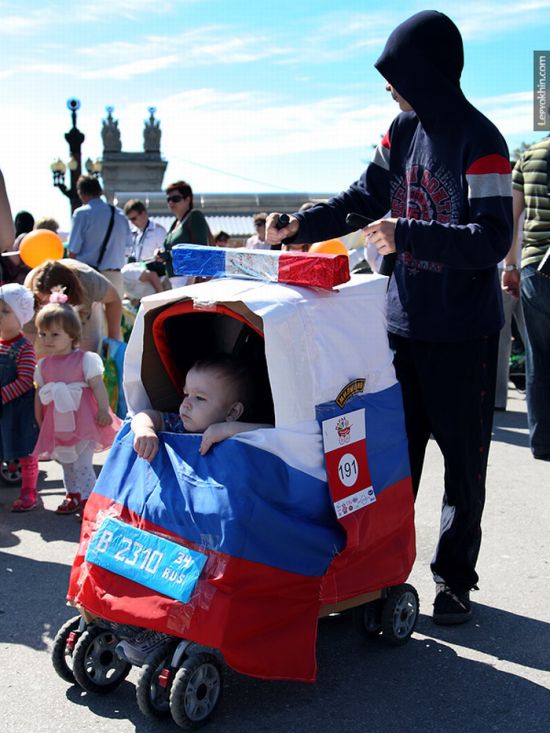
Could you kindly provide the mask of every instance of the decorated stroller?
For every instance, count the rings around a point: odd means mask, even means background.
[[[201,435],[160,433],[160,450],[151,465],[135,455],[129,422],[122,427],[86,507],[79,548],[73,566],[67,599],[81,611],[61,628],[54,643],[53,662],[59,675],[91,692],[111,691],[127,676],[131,665],[116,653],[117,643],[145,628],[169,635],[169,642],[141,666],[136,696],[141,712],[154,717],[171,715],[178,725],[188,729],[204,724],[215,710],[222,692],[222,661],[240,673],[264,678],[314,682],[316,674],[315,644],[319,617],[350,609],[363,632],[397,646],[408,641],[418,616],[418,594],[406,581],[415,557],[413,503],[400,389],[396,381],[385,329],[384,307],[386,278],[376,275],[349,276],[346,256],[231,252],[183,245],[174,260],[184,272],[202,276],[259,271],[264,281],[234,277],[209,281],[144,298],[127,348],[124,375],[126,397],[131,413],[148,408],[177,412],[184,375],[194,360],[214,352],[234,353],[248,362],[264,389],[266,421],[276,426],[244,433],[216,445],[203,457],[198,453]]]

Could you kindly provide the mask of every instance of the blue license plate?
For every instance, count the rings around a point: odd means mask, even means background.
[[[129,525],[121,521],[108,517],[103,521],[94,534],[89,544],[85,560],[131,580],[176,600],[187,603],[194,589],[207,558],[204,554],[189,549],[172,541]]]

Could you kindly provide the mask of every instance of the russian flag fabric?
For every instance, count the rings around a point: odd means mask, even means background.
[[[219,649],[230,666],[242,673],[268,679],[314,680],[316,673],[315,643],[320,605],[405,581],[415,556],[412,501],[398,385],[381,392],[363,396],[351,406],[363,416],[362,458],[376,500],[339,519],[323,472],[319,432],[306,436],[319,457],[319,463],[308,472],[293,455],[284,455],[285,440],[276,440],[284,429],[260,430],[217,444],[204,456],[199,455],[200,435],[161,433],[161,448],[151,465],[138,457],[132,447],[133,435],[127,423],[120,431],[86,507],[79,546],[71,574],[68,599],[94,615],[113,621],[154,629]],[[185,592],[175,589],[179,581],[190,583]]]
[[[328,484],[336,515],[346,532],[346,550],[335,558],[324,579],[322,587],[322,603],[332,604],[355,597],[367,592],[402,583],[408,577],[415,555],[414,507],[400,386],[396,385],[381,392],[351,396],[343,402],[328,402],[317,407],[317,415],[322,431]]]
[[[173,265],[176,274],[208,278],[233,277],[243,277],[271,282],[277,282],[330,289],[346,282],[350,279],[349,266],[349,257],[344,255],[320,254],[316,255],[297,252],[283,252],[234,248],[225,248],[197,245],[179,244],[172,249]]]

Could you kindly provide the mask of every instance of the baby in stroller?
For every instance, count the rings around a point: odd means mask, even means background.
[[[177,413],[165,413],[155,410],[146,410],[138,413],[133,417],[131,425],[134,433],[134,448],[139,456],[150,462],[154,459],[159,447],[158,431],[165,430],[175,433],[193,432],[204,433],[199,450],[203,456],[212,445],[240,433],[271,425],[242,421],[246,418],[254,415],[255,385],[247,365],[236,357],[228,354],[221,354],[201,359],[193,364],[187,373],[183,390],[184,398]]]

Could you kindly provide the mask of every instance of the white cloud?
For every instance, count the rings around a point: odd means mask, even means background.
[[[276,156],[281,153],[301,153],[306,151],[348,149],[364,150],[384,133],[395,112],[395,106],[384,97],[379,102],[367,106],[359,105],[353,97],[334,97],[318,101],[278,106],[272,98],[253,94],[225,94],[212,88],[185,92],[159,100],[158,105],[163,131],[163,149],[175,151],[182,149],[182,141],[192,141],[191,146],[187,146],[185,155],[192,157],[189,147],[196,151],[195,156],[211,165],[220,160],[230,160],[234,162],[259,156]]]
[[[179,60],[178,55],[170,55],[168,56],[153,58],[143,58],[116,66],[107,66],[101,69],[80,72],[79,76],[84,79],[108,79],[127,80],[137,76],[152,74],[159,71],[178,64]]]
[[[511,138],[522,136],[529,138],[533,117],[533,91],[522,91],[491,97],[472,99],[472,103],[482,111],[497,127],[504,137]]]
[[[55,15],[50,9],[44,8],[37,10],[27,10],[25,14],[17,15],[3,15],[0,24],[0,35],[13,36],[25,35],[41,29],[55,21]]]
[[[487,40],[488,36],[493,36],[510,31],[519,31],[523,27],[531,25],[538,25],[548,20],[548,15],[546,11],[550,11],[550,0],[522,0],[518,2],[488,2],[478,3],[468,2],[461,5],[450,3],[447,11],[459,27],[465,41],[472,40]]]
[[[154,72],[159,68],[164,68],[163,59],[174,58],[181,68],[191,68],[199,65],[244,64],[281,56],[285,52],[269,43],[269,38],[241,36],[229,32],[225,26],[209,25],[172,35],[149,35],[134,43],[123,41],[97,44],[94,46],[80,49],[78,55],[85,58],[88,67],[94,61],[101,63],[101,67],[85,73],[85,78],[96,78],[103,75],[124,78],[109,72],[109,67],[119,68],[130,67],[145,59],[140,71],[142,74]],[[168,48],[171,52],[170,57],[165,56]]]

